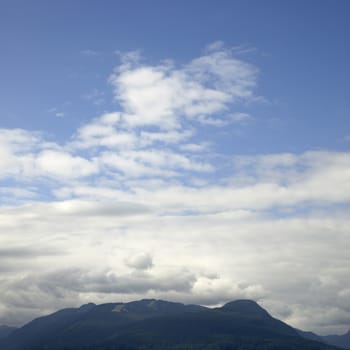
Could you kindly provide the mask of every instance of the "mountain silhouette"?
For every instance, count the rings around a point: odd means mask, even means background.
[[[319,350],[336,349],[328,345],[305,339],[293,328],[279,320],[275,319],[265,310],[255,302],[250,300],[238,300],[228,303],[221,307],[212,309],[197,305],[187,305],[166,301],[151,299],[145,299],[127,303],[112,303],[99,305],[87,304],[77,308],[64,309],[47,316],[38,318],[21,327],[0,341],[0,348],[6,350],[112,350],[171,349],[175,350],[194,349],[210,350],[215,349],[230,350],[278,350],[282,349],[291,350]]]

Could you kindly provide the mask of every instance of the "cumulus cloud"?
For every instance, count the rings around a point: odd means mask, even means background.
[[[153,260],[151,255],[146,253],[141,253],[127,258],[126,261],[126,263],[129,267],[141,270],[143,270],[151,268],[153,265]]]
[[[256,67],[235,57],[234,51],[221,45],[213,45],[203,55],[185,64],[178,66],[168,60],[156,65],[150,65],[143,62],[139,54],[131,53],[121,54],[121,63],[110,77],[110,82],[114,88],[115,98],[121,107],[119,111],[107,112],[80,127],[70,140],[64,145],[48,142],[46,135],[18,129],[14,130],[2,129],[0,136],[2,164],[0,170],[0,177],[13,177],[35,179],[42,177],[65,182],[107,172],[111,177],[115,172],[124,176],[178,176],[181,171],[207,172],[213,170],[212,165],[196,156],[181,154],[181,150],[192,148],[197,144],[197,153],[204,143],[188,142],[196,136],[196,125],[204,124],[220,126],[233,122],[230,107],[236,103],[253,98],[258,71]]]
[[[79,156],[72,156],[71,154],[54,150],[46,150],[39,153],[35,161],[36,166],[39,174],[44,175],[61,178],[71,178],[88,176],[98,172],[98,164],[93,160],[88,160],[83,158]]]
[[[11,176],[19,176],[26,172],[27,168],[30,167],[31,160],[31,153],[38,148],[41,138],[39,133],[34,133],[20,129],[0,129],[0,155],[1,159],[0,170],[0,178],[5,178]]]
[[[234,57],[231,51],[223,47],[218,47],[217,49],[213,48],[204,55],[179,68],[175,67],[173,63],[168,61],[157,66],[151,66],[141,63],[139,56],[131,55],[122,56],[123,63],[109,79],[114,88],[115,97],[122,105],[126,113],[123,117],[125,123],[131,126],[144,125],[155,125],[164,129],[180,128],[183,117],[193,119],[205,123],[209,116],[220,112],[224,114],[228,109],[229,105],[237,101],[251,99],[254,95],[253,90],[256,84],[257,68]]]

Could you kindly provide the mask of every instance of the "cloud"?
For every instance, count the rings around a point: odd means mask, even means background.
[[[114,171],[125,175],[130,172],[133,176],[177,176],[179,172],[184,170],[202,172],[212,171],[212,166],[205,161],[181,154],[181,149],[192,147],[196,144],[203,148],[204,143],[188,143],[197,134],[191,123],[225,126],[233,120],[228,111],[232,104],[254,98],[258,68],[235,57],[235,52],[218,43],[208,48],[205,54],[179,67],[169,60],[156,65],[149,65],[142,63],[140,54],[136,51],[120,55],[121,63],[110,77],[110,82],[114,88],[115,98],[122,108],[118,111],[106,113],[81,126],[65,146],[46,141],[46,135],[18,129],[14,130],[2,129],[0,137],[2,162],[0,177],[15,176],[19,178],[52,178],[63,181],[87,177],[99,173],[101,164],[107,167],[109,172]],[[92,50],[84,50],[82,54],[97,54]],[[102,92],[93,90],[93,97],[100,96]],[[79,154],[83,150],[87,150],[87,154],[83,156]],[[170,145],[174,149],[166,149],[165,145]],[[61,115],[56,109],[49,110]],[[181,145],[185,142],[193,146]]]
[[[98,172],[98,165],[94,159],[88,160],[82,157],[73,155],[65,151],[58,145],[54,143],[46,142],[44,138],[40,133],[27,131],[19,129],[12,130],[10,129],[0,129],[0,139],[2,163],[0,167],[0,178],[15,177],[20,179],[40,177],[71,178],[88,176],[94,173]]]
[[[180,149],[184,151],[195,152],[201,152],[207,150],[210,146],[207,142],[203,142],[201,143],[194,143],[184,144],[180,146]]]
[[[130,176],[135,177],[151,175],[176,176],[176,170],[190,170],[202,172],[209,172],[213,170],[211,164],[194,161],[183,155],[166,150],[159,151],[153,150],[145,150],[143,151],[139,150],[137,151],[129,151],[125,152],[121,155],[117,155],[113,153],[109,152],[104,153],[102,157],[102,162],[107,165],[124,173]]]
[[[45,276],[38,276],[39,281],[34,284],[39,286],[39,288],[45,292],[52,292],[56,295],[55,291],[59,290],[83,293],[104,293],[108,294],[112,293],[116,294],[129,293],[145,293],[150,290],[168,291],[172,290],[176,291],[178,290],[182,291],[190,289],[195,279],[194,275],[184,272],[171,272],[165,275],[155,276],[150,273],[144,272],[133,272],[129,274],[118,275],[111,271],[101,272],[95,272],[73,269],[68,270],[61,270],[52,272]],[[35,280],[36,276],[31,276],[26,281]]]
[[[127,294],[140,296],[145,294],[149,291],[153,292],[182,291],[190,290],[196,278],[194,275],[184,270],[174,271],[169,271],[165,274],[156,276],[151,273],[138,271],[127,274],[117,274],[112,271],[95,271],[73,268],[51,271],[44,274],[31,273],[21,278],[2,278],[0,290],[2,294],[2,300],[0,304],[0,309],[2,316],[1,321],[10,324],[16,324],[16,321],[23,323],[24,320],[29,320],[35,315],[42,314],[53,308],[61,308],[65,306],[74,304],[81,297],[87,296],[87,298],[94,296],[103,300],[104,297],[109,298],[114,298],[118,295]],[[23,318],[19,321],[19,315]]]
[[[19,176],[26,172],[27,168],[30,167],[31,161],[31,152],[39,147],[39,144],[41,137],[39,133],[34,133],[20,129],[0,129],[0,155],[1,159],[0,170],[0,178],[4,178],[14,176]]]
[[[40,139],[40,133],[36,132],[31,132],[21,129],[0,129],[0,141],[3,146],[10,146],[16,151],[21,151],[28,150],[37,145],[37,144]]]
[[[349,245],[350,155],[347,151],[325,150],[285,153],[242,155],[227,147],[222,131],[232,135],[247,122],[255,122],[248,105],[256,100],[257,68],[239,58],[237,49],[229,49],[219,42],[207,48],[201,56],[181,65],[168,60],[155,64],[145,62],[138,51],[120,55],[121,62],[109,79],[118,108],[103,113],[80,125],[68,141],[56,142],[48,134],[20,129],[0,129],[0,177],[1,181],[0,236],[1,281],[0,286],[0,323],[19,324],[62,307],[75,306],[91,301],[98,303],[152,297],[209,305],[216,305],[237,298],[256,298],[275,315],[299,327],[325,332],[341,332],[347,328],[350,312],[347,301],[350,289],[347,276],[350,268],[347,249]]]
[[[241,172],[239,178],[248,178],[254,188],[259,182],[267,187],[275,187],[275,191],[271,192],[269,198],[277,200],[278,204],[293,205],[298,203],[317,202],[320,204],[325,203],[343,203],[349,201],[350,178],[349,175],[350,156],[348,152],[314,151],[309,151],[300,155],[292,154],[275,154],[252,157],[239,157],[235,159],[235,163],[237,170]]]
[[[209,116],[219,112],[225,114],[230,104],[243,100],[251,99],[254,95],[253,90],[256,84],[257,68],[234,57],[231,51],[220,46],[204,55],[179,68],[174,67],[172,63],[168,61],[157,66],[151,66],[142,64],[138,55],[126,55],[122,57],[123,63],[109,79],[114,88],[116,100],[122,105],[126,113],[123,117],[123,121],[130,126],[154,125],[163,129],[180,129],[183,118],[193,119],[201,123],[207,123]]]
[[[53,107],[49,109],[48,108],[47,112],[54,114],[56,117],[61,118],[67,115],[66,114],[66,113],[57,109],[56,107]]]
[[[253,118],[247,113],[234,113],[230,116],[232,121],[232,122],[237,123],[243,123],[251,120]]]
[[[75,200],[67,200],[69,201],[51,202],[47,208],[49,212],[53,215],[61,215],[65,216],[70,215],[77,217],[78,216],[83,216],[89,217],[94,216],[101,217],[106,216],[117,217],[133,215],[138,215],[145,214],[150,212],[150,207],[145,206],[137,203],[127,202],[107,201],[97,201]],[[38,209],[40,210],[40,203]]]
[[[350,156],[345,152],[331,152],[315,151],[302,154],[276,154],[248,157],[235,157],[232,163],[236,172],[220,184],[207,183],[205,187],[195,187],[188,185],[176,183],[157,184],[157,188],[145,188],[141,181],[137,184],[133,183],[133,193],[124,192],[124,196],[129,200],[144,203],[154,202],[165,211],[181,213],[189,210],[198,213],[204,212],[213,213],[220,211],[229,212],[235,210],[254,210],[295,209],[312,205],[319,207],[345,203],[349,202],[350,184],[350,176],[348,170],[350,163]],[[171,153],[131,151],[125,153],[125,158],[109,153],[105,154],[104,164],[123,170],[131,177],[150,175],[157,176],[176,176],[171,173],[161,173],[161,168],[174,169],[198,170],[202,172],[212,170],[204,164],[191,163],[186,157],[177,157]],[[85,195],[89,194],[89,189],[85,187]]]
[[[58,250],[54,249],[47,249],[47,246],[45,251],[42,250],[37,247],[19,246],[15,246],[17,247],[12,247],[0,248],[0,259],[12,257],[11,258],[21,259],[22,258],[30,258],[38,256],[42,256],[49,255],[47,256],[62,254],[60,253],[63,253]]]
[[[129,267],[134,268],[140,270],[145,270],[151,268],[153,265],[153,261],[152,256],[146,253],[141,253],[130,257],[126,259],[126,263]]]
[[[39,174],[45,176],[45,175],[53,177],[64,178],[71,178],[88,176],[98,172],[98,164],[93,160],[88,160],[83,158],[79,156],[73,156],[67,152],[63,152],[54,150],[46,150],[39,153],[35,161],[36,166]]]
[[[182,131],[178,131],[156,132],[149,132],[145,131],[145,132],[141,131],[140,135],[143,145],[146,145],[151,144],[155,142],[161,142],[167,144],[176,144],[181,142],[193,136],[193,131],[191,130],[184,130]]]
[[[255,298],[265,303],[273,314],[283,318],[296,326],[306,326],[322,332],[330,329],[330,323],[320,325],[318,319],[320,314],[328,310],[338,308],[338,324],[333,313],[333,329],[345,329],[343,314],[347,313],[345,300],[350,287],[346,278],[348,269],[349,221],[347,213],[335,215],[328,211],[300,216],[275,219],[244,211],[196,215],[163,215],[167,208],[151,211],[122,212],[104,205],[99,207],[91,203],[87,207],[79,201],[73,202],[15,207],[0,210],[1,233],[11,229],[11,239],[15,242],[22,240],[21,250],[29,247],[29,242],[43,242],[38,251],[30,250],[30,264],[18,265],[8,278],[3,279],[1,285],[7,292],[2,294],[1,304],[7,309],[15,307],[25,320],[29,320],[18,298],[33,306],[32,315],[68,305],[77,305],[89,300],[100,302],[130,300],[145,297],[161,297],[166,299],[214,305],[236,298]],[[57,299],[52,305],[40,306],[40,300],[47,295],[54,295]],[[280,313],[281,307],[269,301],[277,301],[289,307],[289,314]],[[43,255],[49,246],[56,246],[59,253]],[[13,249],[5,250],[5,255],[23,253],[12,245]],[[3,312],[1,322],[9,321],[10,316]],[[9,237],[1,236],[1,247]],[[152,204],[157,204],[157,200],[148,197]],[[294,279],[286,279],[285,275],[293,275]],[[137,271],[150,270],[146,273],[133,273]],[[11,285],[14,280],[22,281]]]
[[[28,200],[28,199],[36,197],[37,195],[35,188],[28,188],[28,189],[17,187],[6,187],[4,188],[0,188],[0,192],[3,197],[3,199],[4,203],[8,198],[10,200],[12,197],[14,200],[19,199]]]

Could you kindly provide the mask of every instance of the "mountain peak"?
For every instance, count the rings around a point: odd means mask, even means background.
[[[239,313],[245,315],[253,315],[266,316],[270,316],[266,310],[262,308],[259,304],[252,300],[244,299],[240,299],[242,300],[237,300],[226,303],[225,305],[221,307],[221,310],[230,312],[234,312]]]
[[[141,300],[135,301],[124,304],[124,308],[130,311],[137,312],[156,313],[160,313],[177,312],[175,311],[182,312],[187,308],[184,304],[180,303],[154,299],[143,299]]]
[[[95,307],[96,307],[96,304],[92,303],[89,303],[81,305],[78,309],[79,312],[87,312],[91,310]]]
[[[94,307],[97,305],[95,303],[89,302],[89,303],[81,305],[79,308],[81,309],[84,308],[89,308]]]

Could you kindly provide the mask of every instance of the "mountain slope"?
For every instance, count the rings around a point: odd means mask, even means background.
[[[322,350],[333,349],[331,346],[303,339],[293,328],[271,316],[255,302],[247,300],[240,300],[229,303],[220,308],[210,309],[194,305],[186,305],[158,300],[149,299],[128,303],[115,303],[99,305],[89,304],[83,306],[78,309],[66,309],[44,317],[39,318],[22,327],[0,342],[0,348],[6,350],[124,350],[151,349],[155,350],[166,349],[208,349],[275,350],[279,349],[294,350]]]
[[[329,344],[333,345],[346,349],[350,349],[350,332],[349,330],[346,334],[342,335],[332,335],[324,336],[322,337],[325,342]]]
[[[296,330],[299,334],[301,336],[306,339],[316,341],[323,343],[325,343],[325,342],[322,336],[321,336],[309,331],[304,331],[297,329]]]
[[[5,325],[1,325],[0,328],[0,339],[8,336],[14,331],[18,328],[14,327],[10,327]]]
[[[335,346],[345,349],[350,349],[350,332],[349,330],[346,334],[340,335],[328,335],[324,336],[318,335],[312,332],[300,331],[302,330],[297,330],[297,331],[302,337],[306,339],[318,341],[324,343]]]

